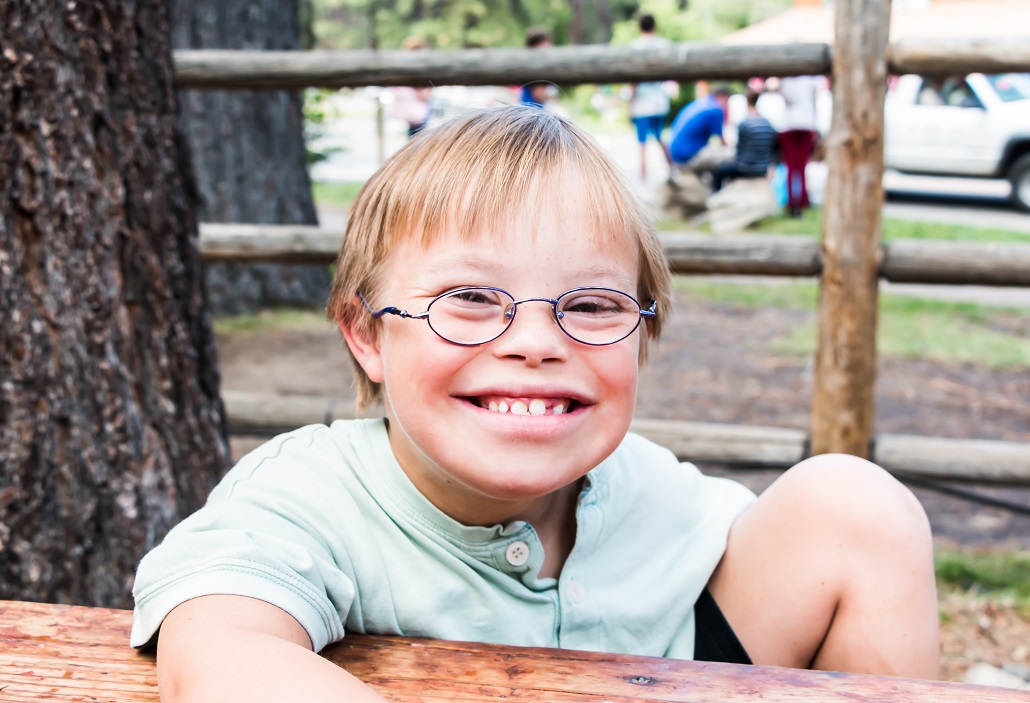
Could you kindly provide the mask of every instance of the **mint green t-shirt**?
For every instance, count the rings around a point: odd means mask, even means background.
[[[409,481],[391,451],[383,419],[338,421],[331,426],[312,425],[275,438],[242,459],[215,488],[204,507],[175,527],[140,563],[134,586],[135,607],[131,644],[138,647],[152,642],[164,617],[179,603],[206,594],[235,594],[266,600],[291,614],[306,630],[316,651],[352,632],[692,658],[694,646],[693,605],[723,554],[730,525],[755,497],[746,488],[729,480],[703,476],[693,465],[679,462],[670,451],[630,433],[612,455],[589,473],[578,501],[576,542],[558,579],[536,577],[545,557],[533,526],[522,522],[485,528],[460,525],[433,506]]]

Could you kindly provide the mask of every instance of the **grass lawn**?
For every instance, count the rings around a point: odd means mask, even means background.
[[[214,319],[214,330],[217,335],[228,335],[236,333],[259,331],[286,330],[309,330],[324,329],[332,323],[327,322],[323,311],[318,311],[287,309],[274,309]]]
[[[996,228],[983,228],[964,225],[926,222],[892,218],[884,218],[883,223],[883,241],[888,242],[901,239],[938,240],[951,241],[1030,243],[1030,232],[1015,231]],[[770,234],[821,237],[822,219],[822,209],[807,209],[801,218],[792,218],[782,215],[764,219],[747,232],[755,234]],[[692,228],[683,220],[663,220],[658,223],[660,230],[674,231]]]
[[[354,201],[364,182],[347,181],[339,182],[316,182],[312,182],[312,193],[316,207],[326,207],[334,209],[348,209]]]
[[[935,549],[935,569],[938,588],[942,595],[951,592],[971,592],[978,596],[1009,601],[1014,604],[1018,612],[1023,618],[1030,619],[1030,552],[946,547],[938,545]]]
[[[950,224],[939,222],[927,222],[887,217],[884,221],[884,242],[890,242],[900,239],[927,239],[951,242],[1009,242],[1030,244],[1030,232],[1021,232],[1014,230],[1002,230],[997,227],[977,227],[966,224]],[[822,220],[823,214],[821,209],[804,210],[804,216],[796,218],[780,215],[765,218],[750,228],[746,233],[756,235],[791,235],[799,237],[819,237],[822,233]],[[658,230],[665,232],[677,232],[695,230],[708,233],[708,225],[695,226],[683,219],[662,219],[657,222]]]
[[[930,300],[886,293],[880,296],[878,340],[878,353],[887,356],[930,359],[939,361],[979,363],[994,368],[1030,367],[1030,339],[1005,329],[1005,322],[1013,317],[1024,318],[1030,314],[1026,310],[987,306],[970,303]],[[770,285],[723,283],[702,278],[676,277],[673,282],[676,288],[698,298],[751,307],[770,306],[815,311],[818,301],[818,287],[815,281],[784,282]],[[817,326],[812,322],[800,325],[775,346],[779,352],[806,355],[814,352]]]

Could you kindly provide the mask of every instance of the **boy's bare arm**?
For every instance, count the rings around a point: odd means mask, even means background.
[[[157,661],[159,690],[162,702],[185,701],[192,703],[239,701],[251,703],[294,700],[315,703],[323,701],[345,701],[357,703],[383,703],[384,699],[347,672],[312,652],[309,638],[298,622],[284,611],[266,602],[241,596],[211,595],[190,600],[176,607],[166,618],[160,630]]]

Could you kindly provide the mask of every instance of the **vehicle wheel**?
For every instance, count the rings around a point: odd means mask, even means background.
[[[1016,207],[1024,211],[1030,212],[1030,152],[1017,159],[1009,169],[1008,177],[1011,184],[1011,200]]]

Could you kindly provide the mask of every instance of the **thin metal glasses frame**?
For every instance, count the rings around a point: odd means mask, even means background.
[[[596,286],[586,286],[574,288],[561,293],[557,298],[534,297],[517,300],[508,292],[500,288],[487,286],[464,286],[446,291],[430,301],[425,311],[413,314],[394,306],[387,306],[377,311],[371,307],[360,291],[356,294],[364,306],[376,320],[388,314],[395,315],[404,319],[425,320],[435,334],[446,342],[460,346],[478,346],[492,342],[505,333],[510,327],[516,316],[518,305],[528,302],[545,302],[551,306],[554,318],[562,332],[574,341],[591,346],[607,346],[621,341],[631,335],[639,326],[641,319],[656,317],[657,302],[653,300],[648,308],[641,307],[639,301],[627,293],[611,288]],[[504,312],[507,322],[503,329],[494,336],[482,341],[467,343],[454,341],[440,334],[429,321],[430,311],[434,303],[453,294],[472,290],[496,291],[503,294],[513,301]],[[564,312],[558,309],[561,300],[571,294],[589,290],[597,290],[617,293],[633,301],[640,311],[635,325],[619,338],[608,342],[592,342],[581,340],[569,332],[562,323]]]

